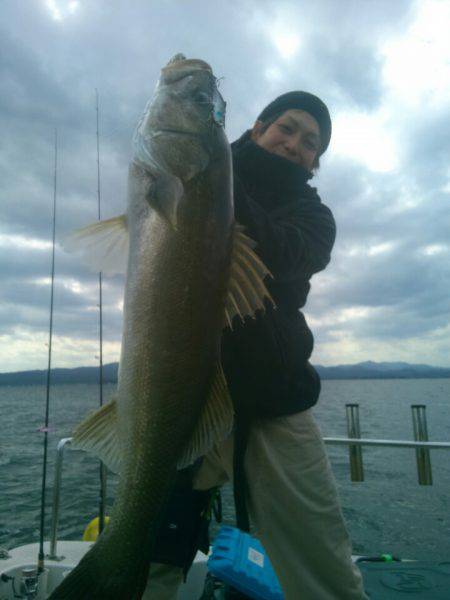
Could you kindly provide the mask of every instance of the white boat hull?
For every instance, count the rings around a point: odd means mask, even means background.
[[[58,541],[57,549],[58,560],[45,559],[45,571],[40,577],[38,593],[35,597],[36,600],[45,600],[59,584],[67,573],[77,565],[83,556],[93,544],[93,542],[73,541]],[[0,600],[15,600],[21,592],[22,578],[22,572],[24,568],[36,567],[39,545],[35,543],[18,547],[9,551],[9,558],[0,559]],[[193,600],[201,596],[207,571],[207,558],[203,553],[198,553],[185,583],[181,585],[177,600]],[[49,543],[44,543],[44,551],[47,555],[49,551]]]

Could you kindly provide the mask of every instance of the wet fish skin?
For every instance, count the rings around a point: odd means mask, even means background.
[[[138,598],[145,587],[150,555],[160,512],[170,490],[180,455],[188,444],[207,398],[218,359],[230,265],[233,230],[233,212],[230,150],[223,129],[212,117],[212,97],[215,91],[215,79],[205,62],[178,59],[163,69],[154,99],[138,129],[142,144],[129,170],[127,217],[130,241],[125,297],[123,335],[118,388],[117,411],[122,458],[122,469],[110,522],[94,546],[49,598],[74,599]]]

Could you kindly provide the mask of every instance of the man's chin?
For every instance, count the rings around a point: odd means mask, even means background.
[[[275,154],[289,161],[290,162],[306,169],[307,168],[303,163],[288,156],[287,155],[280,152],[275,152]]]

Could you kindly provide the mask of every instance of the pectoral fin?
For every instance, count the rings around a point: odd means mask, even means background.
[[[181,179],[166,168],[153,155],[151,146],[148,148],[144,139],[138,133],[135,142],[135,156],[133,161],[130,166],[130,177],[138,182],[138,191],[139,190],[143,179],[146,183],[146,188],[145,194],[146,200],[153,210],[154,210],[169,222],[174,229],[177,229],[179,208],[184,198],[184,187]],[[152,136],[153,140],[159,137],[157,133]]]
[[[69,235],[63,243],[65,251],[78,253],[93,271],[101,271],[108,275],[126,272],[129,248],[129,235],[126,215],[122,215],[110,219],[96,222],[75,231]]]
[[[266,276],[272,276],[270,272],[254,251],[255,242],[243,233],[244,228],[236,223],[231,263],[231,268],[229,288],[225,309],[226,325],[232,327],[232,320],[237,315],[243,320],[245,316],[253,316],[258,309],[264,310],[264,297],[274,306],[276,306],[264,282]]]
[[[151,187],[148,197],[148,201],[151,207],[165,218],[172,226],[176,231],[178,222],[178,211],[181,203],[184,197],[184,188],[182,182],[178,177],[159,171],[156,175],[154,182]]]

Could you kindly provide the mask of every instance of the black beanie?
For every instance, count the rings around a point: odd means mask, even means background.
[[[329,112],[325,104],[316,96],[307,92],[299,91],[293,91],[284,94],[278,97],[264,108],[257,118],[260,121],[264,121],[276,114],[291,109],[296,109],[303,110],[311,115],[317,120],[321,135],[321,147],[319,152],[319,156],[325,152],[330,142],[332,125]]]

